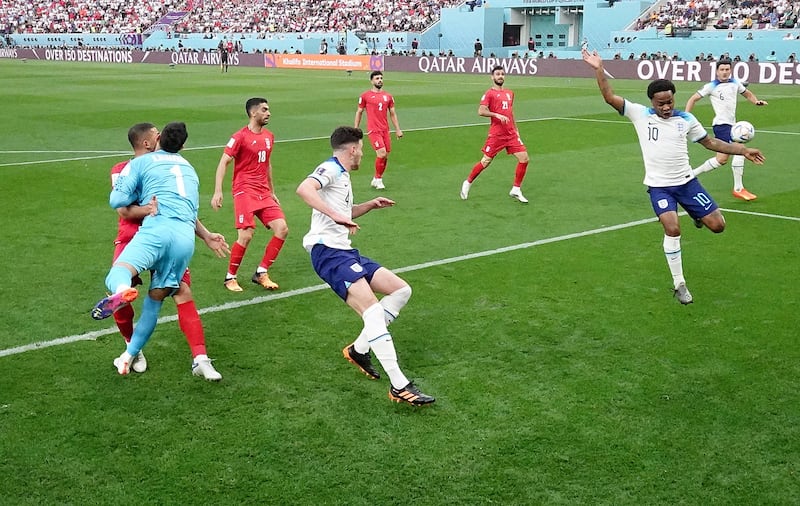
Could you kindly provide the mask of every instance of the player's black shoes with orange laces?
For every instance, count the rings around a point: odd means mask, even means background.
[[[397,389],[391,386],[388,395],[391,400],[398,403],[405,402],[415,406],[420,406],[435,403],[435,398],[419,391],[419,389],[410,381],[406,386],[401,389]]]
[[[344,357],[350,362],[356,366],[369,378],[375,381],[381,377],[379,373],[372,364],[371,360],[371,356],[369,352],[362,354],[357,352],[352,344],[342,350]]]

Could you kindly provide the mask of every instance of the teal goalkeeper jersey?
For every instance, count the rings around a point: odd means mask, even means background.
[[[179,154],[159,150],[136,158],[121,172],[108,201],[114,209],[132,204],[147,205],[155,195],[158,202],[158,215],[179,220],[194,226],[199,208],[199,179],[195,170],[190,163]]]

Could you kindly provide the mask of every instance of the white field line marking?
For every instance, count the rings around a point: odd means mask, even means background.
[[[410,266],[392,269],[396,273],[408,272],[478,258],[484,257],[527,248],[629,228],[657,221],[656,216],[645,219],[575,233],[479,252],[424,263]],[[7,349],[0,350],[0,357],[13,355],[44,348],[81,341],[93,340],[106,335],[118,333],[117,327],[111,327],[106,329],[39,342]],[[197,312],[203,314],[219,312],[305,294],[327,289],[327,284],[321,284],[270,295],[257,297],[249,300],[233,302],[201,309]],[[723,208],[722,211],[762,217],[787,220],[800,222],[800,217],[787,216]],[[158,319],[158,324],[176,321],[177,315],[162,317]],[[680,216],[687,214],[681,211]]]
[[[765,217],[785,220],[796,221],[800,222],[800,217],[789,216],[764,213],[736,209],[722,208],[720,209],[726,212],[742,214],[754,216]]]
[[[0,154],[50,153],[107,153],[94,156],[40,160],[5,163],[0,163],[0,167],[34,165],[74,161],[124,157],[131,154],[127,152],[101,151],[68,151],[54,150],[52,151],[0,151]],[[618,120],[583,118],[565,117],[548,117],[546,118],[516,119],[516,123],[526,123],[558,120],[563,121],[572,121],[622,124],[629,124],[629,120]],[[416,129],[406,129],[407,132],[424,131],[486,126],[486,122],[479,122],[456,125],[451,125],[415,128]],[[302,142],[328,139],[326,135],[325,136],[311,137],[281,140],[277,140],[276,143],[287,143]],[[775,131],[758,129],[755,131],[767,134],[788,135],[792,136],[800,135],[800,132]],[[224,145],[204,146],[187,148],[183,151],[199,151],[211,149],[222,149]]]
[[[582,232],[569,234],[511,246],[453,257],[400,268],[392,269],[396,273],[408,272],[462,261],[474,259],[547,244],[619,230],[657,221],[656,217],[610,226]],[[94,340],[105,335],[116,334],[119,330],[115,327],[29,344],[7,349],[0,350],[0,357],[81,341]],[[328,289],[327,283],[312,286],[275,294],[256,297],[250,300],[231,302],[216,306],[201,309],[198,313],[203,314],[224,311],[305,294]],[[177,315],[158,318],[158,324],[165,323],[177,320]]]
[[[74,153],[106,153],[95,156],[90,156],[66,158],[39,160],[16,162],[0,163],[0,167],[33,165],[108,158],[119,158],[130,156],[130,152],[114,151],[74,151]],[[408,132],[450,129],[481,126],[484,127],[489,123],[483,122],[458,125],[450,125],[430,127],[426,127],[404,130]],[[330,138],[327,136],[318,136],[292,139],[278,140],[275,143],[287,143],[304,142],[316,140],[324,140]],[[54,151],[0,151],[0,155],[4,154],[41,153],[73,153],[70,151],[52,150]],[[182,151],[199,151],[211,149],[221,149],[225,147],[224,145],[209,145],[211,146],[189,147]],[[531,119],[516,120],[518,123],[548,121],[551,120],[567,120],[570,118],[535,118]],[[627,123],[627,121],[615,121],[619,123]]]

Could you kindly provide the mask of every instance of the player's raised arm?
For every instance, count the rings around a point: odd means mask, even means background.
[[[597,83],[605,102],[610,105],[619,112],[622,113],[624,108],[624,99],[614,93],[613,89],[608,81],[606,73],[603,66],[603,60],[596,51],[589,52],[587,49],[582,49],[583,60],[595,70]]]

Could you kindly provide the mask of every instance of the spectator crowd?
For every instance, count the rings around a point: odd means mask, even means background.
[[[464,3],[454,0],[435,1],[387,0],[57,0],[0,0],[0,30],[4,33],[143,33],[169,11],[184,11],[189,13],[172,28],[177,33],[270,33],[325,32],[351,30],[394,32],[421,32],[438,21],[442,8]]]
[[[732,0],[725,2],[721,0],[669,0],[658,4],[644,16],[638,19],[635,25],[636,31],[653,27],[668,32],[676,28],[686,27],[696,31],[712,27],[716,29],[773,29],[798,27],[798,16],[800,12],[800,1],[784,0]]]

